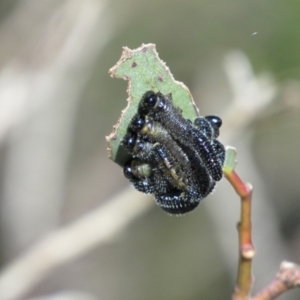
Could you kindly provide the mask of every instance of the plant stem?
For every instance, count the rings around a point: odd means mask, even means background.
[[[253,296],[252,300],[271,300],[276,298],[283,293],[288,290],[300,286],[300,266],[294,263],[283,261],[281,264],[280,269],[276,277],[273,281],[254,297]]]
[[[232,297],[233,300],[246,300],[250,299],[250,292],[252,285],[252,260],[255,254],[255,250],[252,243],[251,230],[251,211],[252,189],[252,185],[248,183],[244,183],[236,173],[233,169],[225,169],[224,172],[226,178],[231,184],[235,190],[237,194],[241,197],[241,217],[240,221],[237,226],[238,231],[239,235],[239,260],[238,273],[236,285],[234,293]]]

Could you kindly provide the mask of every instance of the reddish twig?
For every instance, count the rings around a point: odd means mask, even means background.
[[[300,286],[300,266],[294,263],[283,261],[281,264],[280,269],[278,273],[272,282],[265,288],[255,296],[251,300],[270,300],[274,299],[286,291],[293,288]]]
[[[252,243],[251,218],[251,209],[252,189],[252,185],[248,183],[244,183],[237,174],[234,170],[234,165],[225,166],[224,173],[227,179],[231,184],[235,190],[237,194],[241,197],[241,217],[240,221],[237,226],[238,231],[239,235],[239,260],[238,273],[236,285],[234,293],[231,299],[238,300],[246,300],[250,299],[250,292],[252,285],[252,260],[255,254],[255,250]]]
[[[276,298],[287,290],[300,286],[300,265],[289,262],[282,262],[280,269],[275,279],[265,288],[255,296],[253,298],[249,295],[252,287],[252,260],[255,254],[255,250],[252,243],[251,220],[252,185],[248,183],[244,183],[236,173],[234,170],[236,163],[236,153],[235,148],[227,147],[226,154],[226,160],[223,171],[225,176],[241,199],[241,218],[237,227],[239,235],[239,260],[238,273],[236,285],[232,298],[234,300],[271,300]]]

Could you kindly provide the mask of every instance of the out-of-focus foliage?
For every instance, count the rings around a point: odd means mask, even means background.
[[[7,264],[48,233],[76,219],[106,201],[109,196],[121,191],[128,183],[123,177],[121,168],[108,159],[105,140],[126,104],[126,81],[111,79],[107,72],[118,60],[123,46],[135,49],[143,43],[155,43],[161,59],[167,63],[175,78],[189,87],[202,115],[217,114],[223,118],[224,127],[232,121],[225,118],[235,93],[225,67],[224,58],[231,50],[242,50],[258,75],[267,72],[274,81],[278,92],[274,101],[240,132],[240,128],[231,128],[233,139],[225,140],[228,133],[221,131],[220,139],[238,148],[238,171],[242,178],[254,184],[253,231],[257,255],[254,261],[255,290],[262,288],[275,274],[282,259],[289,259],[299,263],[300,227],[298,220],[300,189],[299,131],[300,127],[300,1],[255,0],[247,1],[224,0],[178,1],[165,0],[141,1],[135,0],[19,1],[1,1],[0,8],[0,116],[1,167],[0,216],[1,260],[3,265]],[[227,182],[223,179],[213,195],[203,201],[197,211],[182,218],[171,218],[156,208],[136,221],[112,242],[60,267],[30,291],[32,297],[65,290],[83,290],[99,299],[214,299],[229,299],[235,277],[237,261],[237,240],[235,228],[239,213],[238,199]],[[292,291],[280,299],[288,300],[299,299],[299,291]]]

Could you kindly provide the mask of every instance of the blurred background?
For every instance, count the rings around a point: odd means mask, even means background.
[[[219,183],[215,192],[201,203],[198,209],[183,217],[171,217],[154,205],[153,199],[128,188],[129,184],[122,174],[121,168],[108,159],[105,140],[126,104],[126,81],[109,78],[108,71],[120,58],[123,46],[135,49],[143,43],[155,43],[161,59],[165,61],[176,79],[185,83],[190,89],[202,115],[217,114],[224,120],[220,140],[238,149],[238,172],[243,179],[254,184],[253,215],[253,239],[257,252],[254,262],[254,294],[273,279],[283,259],[300,263],[300,134],[300,2],[293,0],[258,0],[246,1],[224,0],[175,1],[57,0],[1,0],[0,5],[0,257],[1,261],[0,286],[0,299],[58,299],[62,300],[181,299],[230,299],[236,278],[238,258],[236,224],[239,219],[240,201],[225,178]],[[288,300],[299,299],[300,290],[292,290],[279,298]],[[108,220],[106,225],[90,222],[90,218],[97,220],[98,213]],[[104,209],[111,203],[119,203],[108,214]],[[88,224],[85,231],[78,230],[74,224]],[[100,234],[107,234],[109,238],[101,239]],[[126,211],[137,211],[128,216]],[[140,209],[135,203],[146,206]]]

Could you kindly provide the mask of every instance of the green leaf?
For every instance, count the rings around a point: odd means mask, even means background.
[[[122,112],[120,117],[111,134],[107,137],[109,156],[112,160],[122,166],[130,158],[130,154],[126,152],[120,144],[127,131],[128,126],[133,116],[137,113],[138,105],[142,96],[146,91],[151,90],[155,92],[159,91],[164,94],[171,93],[175,105],[181,109],[184,117],[192,121],[200,114],[194,102],[191,94],[187,87],[182,83],[175,80],[169,69],[163,61],[159,58],[154,44],[143,44],[142,46],[134,50],[124,47],[121,57],[117,64],[109,70],[111,77],[116,78],[120,78],[128,80],[128,87],[127,92],[129,97],[127,106]]]
[[[226,148],[226,155],[224,164],[223,168],[223,172],[226,174],[230,174],[235,168],[237,164],[237,160],[236,157],[237,155],[236,150],[234,147],[228,146]]]

